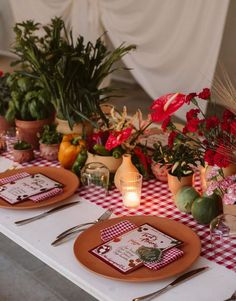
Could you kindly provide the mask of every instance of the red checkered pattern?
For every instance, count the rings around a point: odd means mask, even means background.
[[[149,262],[144,262],[144,265],[150,269],[154,270],[158,270],[169,264],[174,261],[178,259],[184,255],[184,252],[181,250],[177,248],[172,248],[168,250],[167,250],[164,252],[163,253],[160,261],[159,262],[155,262],[147,263]]]
[[[152,215],[162,217],[166,217],[180,222],[191,228],[200,238],[202,245],[202,250],[201,255],[208,259],[216,262],[236,272],[236,249],[229,246],[225,246],[219,249],[217,253],[214,252],[211,245],[209,227],[204,225],[200,225],[193,219],[191,215],[180,212],[173,203],[172,196],[166,183],[163,183],[155,179],[147,180],[143,180],[142,195],[142,201],[140,207],[137,209],[128,209],[123,206],[120,192],[114,188],[110,191],[109,195],[103,194],[99,191],[95,189],[89,191],[83,187],[79,188],[78,193],[87,200],[96,204],[106,209],[109,208],[113,209],[115,214],[120,215]],[[51,166],[60,167],[60,164],[56,161],[50,162],[37,156],[36,152],[36,159],[28,163],[21,164],[24,166]],[[200,180],[198,174],[195,179],[196,188],[200,189]],[[3,153],[3,155],[12,160],[11,154]]]
[[[48,191],[44,192],[30,197],[29,199],[36,203],[44,200],[57,195],[63,192],[63,189],[61,188],[55,188]]]
[[[125,220],[125,221],[120,222],[112,226],[106,228],[102,230],[101,231],[101,239],[104,241],[102,242],[106,242],[126,232],[134,229],[138,227],[129,221]]]
[[[13,182],[15,181],[26,177],[30,175],[29,174],[25,172],[21,172],[23,173],[20,173],[7,177],[0,179],[0,185],[3,185],[8,183]]]

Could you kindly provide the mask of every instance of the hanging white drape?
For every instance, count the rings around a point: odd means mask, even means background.
[[[119,46],[124,40],[128,44],[137,44],[137,50],[124,57],[124,61],[128,68],[132,68],[131,72],[135,78],[150,96],[154,99],[165,93],[174,92],[197,92],[206,87],[210,87],[212,81],[220,47],[229,0],[109,0],[10,0],[15,22],[30,19],[43,23],[48,23],[53,16],[62,16],[66,24],[73,29],[74,36],[81,34],[88,40],[94,41],[104,31],[102,23],[115,47]],[[184,111],[180,111],[179,116],[183,116]]]

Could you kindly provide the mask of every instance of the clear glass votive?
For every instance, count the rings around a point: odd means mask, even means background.
[[[142,175],[137,172],[128,172],[123,176],[121,176],[120,181],[120,188],[122,195],[123,203],[125,207],[130,208],[135,208],[139,206],[141,201],[142,180]]]
[[[225,214],[221,214],[211,221],[210,226],[210,231],[211,243],[213,254],[216,257],[222,258],[222,253],[224,254],[228,254],[229,257],[235,260],[235,272],[236,270],[236,217],[235,215]]]
[[[6,145],[7,151],[12,151],[13,147],[13,145],[17,142],[18,138],[18,133],[15,127],[12,127],[8,129],[3,133],[3,135]]]
[[[110,174],[109,169],[103,164],[99,162],[93,162],[85,165],[81,171],[81,181],[87,190],[94,189],[105,189],[106,195],[108,192],[109,182],[109,178]]]

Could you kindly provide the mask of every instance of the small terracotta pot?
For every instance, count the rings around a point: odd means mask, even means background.
[[[151,165],[151,169],[153,173],[153,174],[156,178],[158,180],[163,182],[167,182],[168,180],[168,170],[166,165],[162,167],[160,163],[155,163],[157,162],[152,161]]]
[[[42,132],[44,125],[51,124],[53,120],[53,118],[47,118],[49,119],[31,121],[15,120],[16,125],[18,133],[18,139],[21,140],[25,141],[32,145],[33,149],[38,149],[39,147],[39,134]]]
[[[13,152],[12,152],[14,160],[15,161],[20,163],[32,161],[34,158],[34,153],[32,147],[31,149],[21,150],[13,149]]]
[[[180,180],[175,176],[174,176],[169,173],[168,174],[168,182],[169,190],[171,191],[174,196],[180,188],[186,186],[192,186],[193,182],[193,174],[186,176],[182,177]]]
[[[117,159],[112,156],[102,156],[93,154],[89,152],[88,151],[88,156],[87,160],[85,164],[86,164],[94,162],[98,162],[103,164],[108,168],[111,173],[115,173],[119,166],[120,166],[122,162],[122,158],[119,158]]]
[[[58,153],[60,144],[46,144],[40,143],[40,156],[49,161],[53,161],[58,159]]]
[[[55,120],[57,124],[57,132],[61,133],[62,134],[69,134],[73,133],[81,135],[82,135],[84,131],[87,135],[88,135],[92,134],[93,130],[93,126],[88,122],[86,122],[86,121],[82,123],[83,122],[74,125],[72,129],[69,126],[69,124],[67,120],[64,120],[57,118]]]

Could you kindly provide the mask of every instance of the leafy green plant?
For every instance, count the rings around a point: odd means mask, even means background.
[[[26,141],[20,140],[16,142],[13,146],[14,149],[19,150],[27,150],[32,148],[31,144],[27,143]]]
[[[72,37],[72,31],[67,30],[62,19],[57,17],[52,19],[50,24],[42,27],[43,34],[38,36],[38,31],[42,25],[31,20],[16,24],[14,28],[16,36],[13,52],[18,55],[19,59],[15,64],[21,63],[32,69],[47,91],[51,96],[58,118],[68,120],[70,127],[75,123],[86,120],[94,124],[93,119],[97,116],[107,120],[99,105],[108,99],[107,98],[111,97],[111,93],[114,89],[110,87],[101,88],[101,84],[107,76],[117,70],[113,65],[136,46],[132,45],[126,46],[122,44],[113,51],[109,51],[105,45],[101,37],[96,40],[95,44],[89,42],[85,43],[84,39],[81,35],[75,42]]]
[[[48,95],[46,91],[43,87],[41,82],[37,78],[31,77],[25,75],[19,71],[15,71],[10,75],[7,78],[6,82],[8,86],[11,93],[11,97],[9,102],[7,111],[5,112],[5,116],[8,121],[12,121],[16,118],[22,120],[40,120],[48,118],[52,115],[53,111],[53,107],[49,100]]]
[[[58,133],[56,130],[56,125],[54,124],[50,124],[52,125],[45,125],[43,129],[43,131],[40,138],[39,142],[45,144],[59,144],[61,142],[62,138],[62,134]]]
[[[155,144],[154,143],[153,161],[160,164],[162,166],[167,166],[168,172],[172,175],[177,177],[180,179],[185,176],[190,175],[194,173],[194,168],[198,166],[199,161],[201,161],[200,150],[199,150],[187,143],[186,144],[178,143],[174,143],[172,146],[166,145],[163,146],[160,142]],[[204,165],[203,161],[200,163]]]
[[[5,116],[6,111],[8,110],[9,102],[11,98],[9,86],[7,84],[7,79],[9,75],[9,73],[4,73],[6,74],[1,73],[1,70],[0,73],[3,75],[0,75],[0,115]]]

